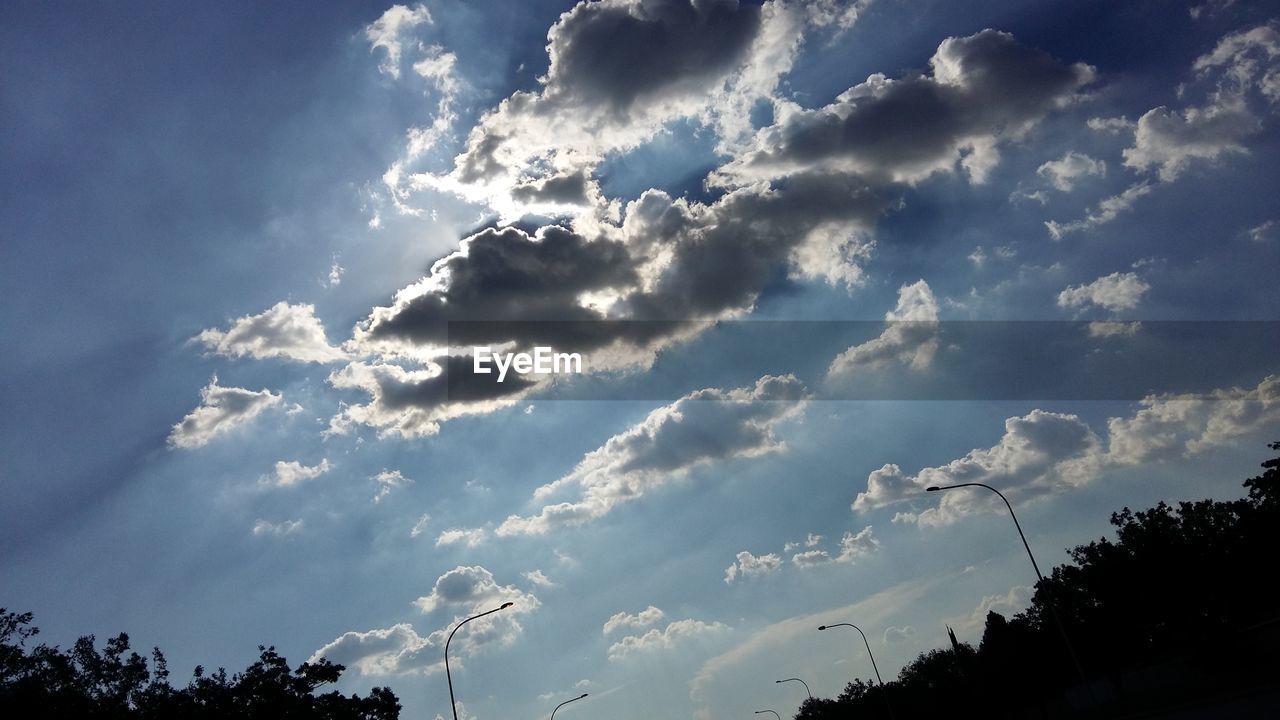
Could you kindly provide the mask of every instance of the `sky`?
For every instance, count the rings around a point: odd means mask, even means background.
[[[322,656],[346,666],[344,693],[391,686],[411,717],[451,716],[442,662],[446,633],[466,616],[514,603],[458,631],[449,655],[462,718],[536,717],[585,692],[563,715],[710,720],[797,709],[806,683],[828,698],[872,669],[856,634],[816,626],[847,621],[863,627],[885,678],[947,635],[977,644],[989,609],[1012,615],[1027,606],[1035,574],[997,497],[966,489],[926,495],[926,486],[983,481],[1008,494],[1042,568],[1067,561],[1066,548],[1106,535],[1111,511],[1169,500],[1238,497],[1280,428],[1280,204],[1280,3],[1226,0],[1102,2],[607,0],[580,3],[431,0],[425,3],[7,4],[0,8],[0,330],[0,607],[33,612],[47,643],[128,632],[136,648],[162,647],[179,682],[193,666],[244,668],[268,644],[296,663]],[[584,372],[506,377],[474,373],[475,347],[579,352]]]

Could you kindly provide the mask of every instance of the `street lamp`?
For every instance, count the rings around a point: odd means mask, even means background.
[[[776,711],[772,710],[759,710],[754,712],[754,714],[772,713],[780,720],[781,720],[780,715]]]
[[[802,679],[798,678],[790,678],[782,680],[776,680],[775,683],[777,684],[785,682],[793,681],[797,681],[802,683],[806,689],[806,691],[810,699],[812,699],[812,695],[807,684]]]
[[[948,486],[931,486],[926,488],[926,492],[934,492],[969,487],[981,487],[994,493],[1004,501],[1021,539],[1039,581],[1043,585],[1044,578],[1035,559],[1024,533],[1009,501],[1004,495],[994,488],[988,485],[980,483],[964,483]],[[1076,654],[1063,624],[1051,600],[1046,592],[1046,606],[1058,630],[1068,654],[1082,682],[1092,698],[1093,691]]]
[[[514,603],[512,602],[506,602],[499,607],[467,618],[460,622],[450,633],[447,639],[444,655],[449,692],[454,720],[458,720],[449,664],[448,651],[453,635],[464,625],[473,620],[499,611],[511,607]]]
[[[890,718],[894,717],[891,705],[888,696],[887,691],[882,680],[872,652],[864,632],[856,625],[849,623],[835,623],[835,624],[819,626],[818,630],[822,631],[830,628],[844,626],[851,627],[858,631],[864,641],[870,659],[885,701],[886,707]]]
[[[570,699],[562,702],[554,708],[551,716],[551,720],[554,720],[555,714],[559,709],[561,707],[572,702],[588,697],[588,693],[583,693],[583,694],[575,698]]]

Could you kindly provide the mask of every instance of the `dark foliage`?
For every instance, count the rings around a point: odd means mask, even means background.
[[[856,679],[837,699],[807,700],[795,717],[799,720],[886,716],[886,694],[898,719],[977,714],[988,717],[1086,717],[1154,711],[1164,707],[1199,707],[1213,717],[1215,704],[1228,698],[1247,707],[1262,707],[1280,700],[1276,643],[1280,641],[1280,596],[1270,590],[1276,553],[1280,550],[1280,457],[1263,463],[1266,472],[1243,483],[1249,495],[1243,500],[1185,502],[1138,511],[1125,508],[1111,516],[1116,539],[1103,538],[1071,550],[1072,564],[1057,566],[1036,588],[1030,608],[1011,619],[990,612],[979,648],[964,644],[922,653],[884,688]],[[1090,681],[1081,683],[1051,613],[1056,611]],[[1280,451],[1280,441],[1268,447]]]
[[[150,662],[130,648],[128,636],[123,633],[107,641],[100,652],[93,636],[82,637],[66,650],[42,644],[28,647],[37,633],[31,613],[12,613],[0,607],[0,716],[15,718],[158,719],[162,718],[221,719],[393,720],[399,716],[400,702],[388,688],[374,688],[366,697],[344,696],[336,692],[316,694],[318,688],[337,681],[344,667],[322,660],[293,668],[272,648],[259,647],[259,659],[242,672],[230,677],[223,668],[209,675],[199,666],[185,689],[169,685],[167,662],[158,648],[153,650]]]

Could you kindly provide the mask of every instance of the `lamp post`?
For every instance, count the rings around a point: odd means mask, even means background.
[[[499,607],[467,618],[460,622],[450,633],[446,641],[446,645],[444,653],[446,672],[451,704],[451,710],[453,714],[454,720],[458,720],[449,664],[448,651],[453,635],[464,625],[473,620],[499,611],[511,607],[514,603],[512,602],[506,602]]]
[[[886,708],[891,719],[894,717],[891,704],[872,652],[865,634],[858,626],[851,623],[835,623],[835,624],[819,626],[818,630],[822,631],[834,627],[846,626],[851,627],[858,631],[862,637],[870,659],[885,701]]]
[[[1011,504],[1005,496],[993,487],[980,483],[963,483],[949,486],[931,486],[926,488],[926,492],[934,492],[969,487],[980,487],[995,493],[1005,504],[1018,532],[1039,581],[1042,585],[1044,579]],[[1051,599],[1046,594],[1046,605],[1064,644],[1066,650],[1079,677],[1092,699],[1097,705],[1097,699],[1093,694],[1092,687],[1075,652],[1065,628],[1057,612]]]
[[[559,709],[565,705],[570,703],[587,697],[588,693],[584,693],[579,696],[562,702],[554,708],[551,716],[551,720],[554,720],[555,714]]]
[[[809,698],[812,699],[812,695],[806,682],[799,678],[787,678],[789,679],[777,680],[776,679],[775,684],[777,684],[792,681],[796,681],[800,682],[806,689]]]
[[[759,710],[754,712],[754,714],[773,713],[778,720],[781,720],[780,715],[776,711],[772,710]]]

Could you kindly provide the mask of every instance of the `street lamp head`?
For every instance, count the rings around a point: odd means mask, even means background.
[[[820,631],[826,630],[828,626],[824,625],[823,626],[819,626],[818,629]]]
[[[514,603],[510,601],[508,601],[500,606],[499,610],[508,608],[514,605]]]
[[[584,698],[588,696],[588,693],[582,693],[584,694],[580,695],[578,699],[580,699]]]
[[[926,492],[933,492],[938,491],[941,489],[937,486],[931,486],[927,488],[926,487]]]

